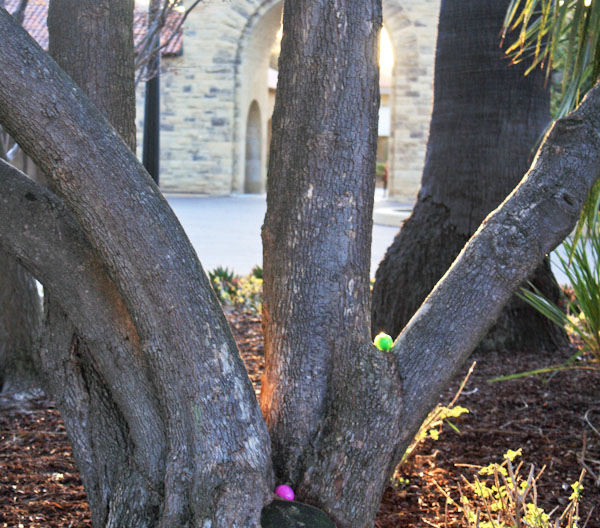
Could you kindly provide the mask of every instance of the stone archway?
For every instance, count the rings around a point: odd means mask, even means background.
[[[433,89],[434,59],[440,4],[440,0],[422,0],[418,2],[410,2],[406,0],[383,0],[383,12],[384,22],[391,40],[394,53],[393,81],[391,91],[391,134],[389,140],[389,179],[388,190],[390,198],[405,202],[414,202],[420,185],[429,130],[429,124],[433,103]]]
[[[245,164],[245,117],[252,101],[257,101],[263,111],[261,117],[262,144],[263,152],[262,158],[266,164],[268,144],[268,122],[271,117],[267,110],[269,106],[267,85],[271,50],[276,41],[278,31],[281,25],[282,10],[283,4],[282,0],[266,0],[260,5],[249,18],[240,38],[236,60],[237,64],[234,95],[234,118],[235,122],[233,148],[233,181],[232,190],[237,191],[245,190],[244,168]],[[262,172],[266,175],[266,166]]]
[[[423,0],[417,4],[403,0],[383,0],[384,23],[390,36],[395,58],[390,98],[391,120],[391,134],[389,140],[389,197],[400,201],[413,202],[418,192],[424,162],[433,94],[434,53],[440,0]],[[263,0],[249,18],[240,37],[236,61],[235,106],[236,133],[234,144],[234,190],[241,190],[244,148],[244,118],[249,98],[267,97],[266,84],[269,52],[275,40],[282,8],[282,0]],[[257,92],[257,79],[262,79],[262,95]],[[266,131],[269,115],[263,115],[263,126]]]
[[[264,190],[264,166],[262,154],[262,137],[261,114],[259,106],[256,100],[253,100],[248,111],[245,139],[245,158],[244,193],[262,193]]]
[[[247,117],[252,101],[256,100],[260,108],[262,161],[266,163],[269,110],[267,84],[269,53],[280,27],[282,0],[215,0],[200,3],[186,20],[183,55],[163,62],[161,97],[162,114],[161,123],[161,186],[165,191],[225,194],[244,191]],[[384,21],[394,48],[395,60],[390,98],[391,126],[389,161],[389,189],[391,197],[403,201],[414,201],[418,189],[424,160],[432,102],[434,55],[440,0],[422,0],[416,3],[405,0],[383,0]]]

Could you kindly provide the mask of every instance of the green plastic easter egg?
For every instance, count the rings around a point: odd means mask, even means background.
[[[391,336],[382,332],[377,335],[374,340],[374,346],[380,350],[384,351],[388,351],[392,348],[393,342]]]

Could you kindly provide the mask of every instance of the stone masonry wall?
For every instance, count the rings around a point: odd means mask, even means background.
[[[429,130],[429,124],[433,101],[434,54],[437,35],[437,22],[439,14],[440,0],[421,0],[417,2],[383,0],[384,23],[388,29],[393,46],[395,57],[391,98],[392,123],[391,128],[389,161],[389,183],[388,188],[390,197],[403,202],[413,202],[419,190]]]
[[[266,150],[268,113],[267,84],[268,61],[281,16],[282,0],[203,0],[186,19],[182,57],[163,59],[161,81],[161,188],[166,192],[180,192],[218,194],[244,191],[244,182],[246,121],[251,103],[256,99],[261,113],[262,155],[266,164]],[[391,99],[392,115],[392,133],[390,139],[390,197],[404,201],[414,201],[418,190],[424,158],[431,110],[434,54],[440,0],[383,0],[384,20],[393,44],[395,60]],[[141,151],[143,110],[143,82],[138,91],[138,150]]]

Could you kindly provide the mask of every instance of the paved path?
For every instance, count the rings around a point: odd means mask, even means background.
[[[242,275],[249,273],[256,264],[262,264],[262,247],[260,233],[266,209],[266,195],[239,194],[223,197],[185,196],[166,195],[168,200],[186,231],[196,251],[205,270],[211,270],[218,266],[227,267]],[[378,264],[387,250],[399,228],[380,225],[374,225],[370,276],[374,276]],[[552,256],[553,270],[560,284],[568,284],[568,279],[557,267],[557,258]],[[382,208],[390,208],[390,203],[385,202],[379,194],[376,198],[376,210],[378,202]]]
[[[181,222],[192,243],[205,270],[211,270],[218,266],[228,267],[239,274],[248,274],[255,264],[262,264],[262,249],[260,233],[266,210],[266,200],[264,195],[238,194],[224,197],[182,196],[167,195],[167,199]],[[371,274],[373,277],[378,264],[399,228],[377,225],[373,229],[373,238],[371,268]]]

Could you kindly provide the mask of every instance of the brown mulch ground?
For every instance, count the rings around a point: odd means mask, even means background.
[[[569,487],[579,476],[584,442],[586,446],[585,455],[589,468],[600,474],[600,438],[584,420],[585,412],[595,426],[600,429],[600,378],[597,372],[575,371],[558,373],[550,381],[532,377],[513,381],[491,384],[486,381],[495,376],[561,362],[565,357],[564,351],[545,357],[517,353],[512,357],[490,353],[478,358],[478,363],[458,403],[471,411],[456,420],[461,435],[445,426],[438,441],[426,440],[398,475],[407,481],[386,490],[376,523],[376,528],[411,527],[457,528],[465,525],[459,513],[447,504],[436,483],[456,497],[461,474],[471,478],[476,471],[472,466],[497,462],[508,449],[523,448],[523,461],[546,469],[538,485],[539,503],[548,511],[557,506],[563,508],[571,491]],[[87,528],[91,526],[85,495],[75,467],[62,421],[52,403],[43,397],[17,402],[9,395],[0,397],[0,528]],[[228,316],[251,377],[258,392],[263,350],[259,319],[230,310]],[[597,486],[589,475],[585,478],[581,515],[584,520],[589,516],[587,528],[600,528],[600,481]],[[454,386],[441,396],[442,403],[450,400],[467,370],[466,366],[456,379]]]

